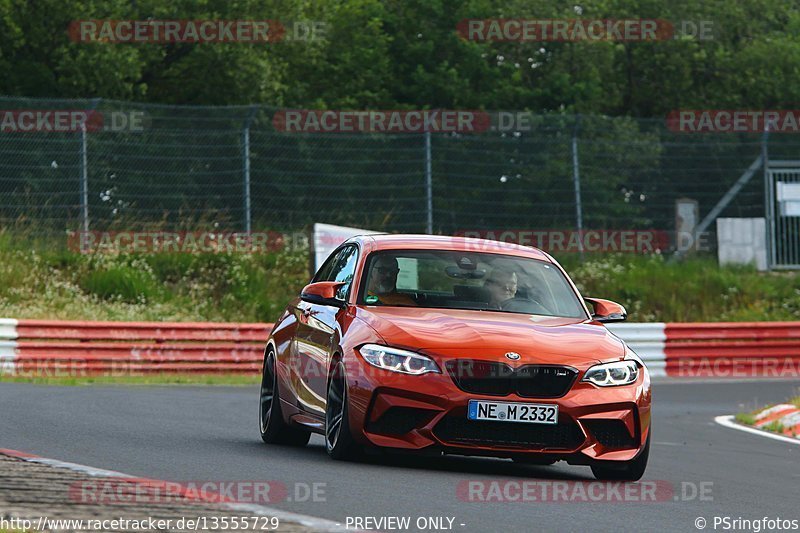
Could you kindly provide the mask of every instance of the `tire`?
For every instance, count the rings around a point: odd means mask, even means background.
[[[299,446],[306,446],[312,433],[291,426],[285,422],[281,409],[277,383],[276,358],[273,349],[269,348],[265,356],[262,372],[262,380],[260,390],[260,431],[262,440],[266,443]]]
[[[361,457],[362,450],[353,437],[349,425],[349,397],[344,364],[340,361],[334,367],[328,380],[325,421],[325,445],[328,455],[336,460],[353,460]]]
[[[640,454],[632,460],[613,466],[608,466],[601,464],[595,464],[591,466],[592,471],[595,477],[600,480],[638,481],[643,475],[646,469],[649,457],[650,441],[650,435],[648,435],[645,445]]]

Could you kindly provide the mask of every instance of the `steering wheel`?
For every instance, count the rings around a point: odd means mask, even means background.
[[[540,314],[551,315],[553,314],[547,307],[537,300],[530,298],[513,297],[505,301],[500,304],[500,309],[504,311],[517,312],[531,314]]]

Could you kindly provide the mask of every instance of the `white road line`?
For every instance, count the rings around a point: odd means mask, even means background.
[[[281,510],[256,504],[224,502],[208,502],[216,504],[231,510],[279,518],[277,519],[297,523],[317,531],[324,531],[339,532],[348,530],[339,523],[325,519]],[[103,477],[141,479],[137,477],[110,470],[101,469],[89,466],[40,457],[15,450],[5,449],[0,449],[0,454],[6,455],[20,459],[24,461],[50,465],[75,471],[90,475],[94,477]]]
[[[716,423],[726,427],[758,435],[780,441],[800,445],[800,439],[797,439],[784,436],[741,425],[734,422],[735,417],[732,415],[722,415],[714,418]]]
[[[128,478],[133,477],[122,473],[109,470],[101,469],[78,464],[51,459],[38,457],[24,458],[25,461],[48,465],[50,466],[72,470],[89,475],[93,477],[109,477]]]

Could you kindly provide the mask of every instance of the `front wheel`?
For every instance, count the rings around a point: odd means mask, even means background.
[[[597,479],[602,480],[637,481],[643,476],[648,462],[650,445],[650,437],[649,433],[644,448],[638,456],[630,461],[624,462],[619,465],[610,466],[600,465],[592,465],[591,468],[594,475]]]
[[[282,415],[277,380],[277,369],[275,352],[270,348],[265,355],[260,392],[260,431],[262,440],[269,444],[280,444],[300,446],[306,445],[310,438],[310,432],[293,427],[286,423]]]
[[[333,458],[339,460],[345,460],[356,459],[360,454],[360,450],[351,433],[349,422],[348,390],[344,363],[338,362],[331,373],[328,384],[325,417],[325,441],[327,453]]]

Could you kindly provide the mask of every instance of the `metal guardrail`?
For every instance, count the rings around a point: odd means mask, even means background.
[[[94,322],[0,319],[0,372],[21,374],[54,375],[106,374],[129,375],[137,373],[258,373],[261,368],[264,346],[273,324],[120,322]],[[800,377],[800,322],[763,322],[759,323],[630,323],[609,325],[610,330],[625,341],[642,359],[654,376],[691,377],[747,377],[751,376]]]
[[[7,373],[32,374],[39,376],[74,376],[99,374],[130,375],[153,373],[239,373],[253,374],[260,371],[265,343],[271,329],[272,324],[120,322],[94,322],[2,319],[0,323],[0,371]]]

